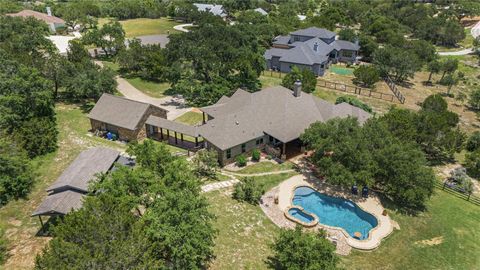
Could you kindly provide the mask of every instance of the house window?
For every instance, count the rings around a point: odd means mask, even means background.
[[[324,63],[323,65],[322,63],[320,67],[322,68],[320,69],[322,69],[326,68],[325,67]]]
[[[300,37],[298,36],[294,36],[294,42],[299,41],[300,41]]]
[[[246,144],[242,144],[241,147],[241,152],[244,153],[246,152]]]
[[[231,149],[229,149],[226,151],[226,155],[227,159],[230,159],[231,157]]]
[[[353,51],[349,51],[343,50],[341,53],[341,54],[343,57],[347,57],[349,58],[353,57]]]
[[[263,138],[258,139],[256,141],[256,145],[262,144],[263,142]]]
[[[269,136],[269,142],[272,143],[274,139],[272,136]]]

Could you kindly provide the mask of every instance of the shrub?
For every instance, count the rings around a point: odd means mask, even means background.
[[[34,174],[26,152],[22,149],[16,146],[16,144],[1,138],[0,141],[0,206],[5,204],[10,200],[25,197],[30,191],[34,182]]]
[[[355,77],[354,82],[354,83],[359,84],[365,87],[372,88],[373,88],[374,84],[380,80],[380,74],[378,70],[375,66],[369,66],[363,65],[355,69],[353,73]]]
[[[467,141],[465,149],[471,152],[478,150],[479,148],[480,150],[480,131],[475,131],[469,138]]]
[[[480,178],[480,150],[477,150],[466,155],[466,158],[465,167],[467,170],[468,175],[475,178]]]
[[[212,150],[203,149],[198,151],[192,160],[192,162],[194,165],[194,171],[197,176],[202,177],[206,177],[212,179],[216,179],[216,172],[219,166],[218,161],[218,155],[216,151]]]
[[[259,161],[260,159],[260,155],[261,155],[259,150],[258,149],[254,149],[252,152],[252,160],[255,161]]]
[[[339,104],[345,102],[351,105],[362,109],[367,112],[372,113],[373,111],[371,107],[354,97],[348,96],[341,96],[337,98],[335,104]]]
[[[4,262],[6,258],[7,254],[7,245],[6,240],[4,236],[4,233],[1,228],[0,231],[0,264],[1,266]]]
[[[278,237],[272,246],[274,255],[271,259],[273,264],[276,266],[275,269],[328,269],[330,270],[337,269],[338,257],[335,253],[335,246],[327,240],[325,231],[321,230],[317,232],[302,232],[301,226],[297,226],[295,230],[289,229],[282,229]]]
[[[233,194],[233,198],[239,201],[242,201],[247,202],[254,205],[257,204],[261,197],[264,193],[265,191],[263,185],[262,185],[255,181],[255,179],[251,177],[247,177],[242,180],[242,181],[235,185],[235,186]]]
[[[472,91],[470,95],[469,101],[468,101],[470,106],[475,110],[480,110],[480,88],[473,90]]]
[[[237,155],[236,162],[237,166],[242,167],[246,166],[247,162],[247,161],[246,157],[242,154],[238,156]]]

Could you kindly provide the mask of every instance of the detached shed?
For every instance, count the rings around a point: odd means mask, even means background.
[[[166,119],[168,111],[154,105],[108,94],[103,94],[88,115],[91,123],[92,131],[108,131],[116,134],[120,140],[130,141],[140,139],[146,137],[145,126],[145,122],[151,114],[152,115]]]

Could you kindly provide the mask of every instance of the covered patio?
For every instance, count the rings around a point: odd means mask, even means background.
[[[195,151],[203,147],[203,138],[199,135],[198,126],[192,126],[172,121],[162,118],[154,116],[150,116],[146,121],[147,137],[160,141],[164,141],[172,145],[182,148]]]

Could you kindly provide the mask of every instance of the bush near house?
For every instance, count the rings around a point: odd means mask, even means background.
[[[351,105],[362,109],[367,112],[372,113],[373,111],[373,110],[368,104],[364,103],[358,99],[354,97],[350,96],[341,96],[337,98],[335,104],[339,104],[345,102]]]
[[[259,183],[252,177],[246,177],[239,183],[235,185],[234,191],[232,196],[234,199],[256,205],[265,191],[264,186]]]
[[[246,157],[242,154],[238,156],[237,155],[236,162],[237,166],[242,167],[246,166],[247,162],[247,161]]]
[[[260,150],[256,149],[255,148],[252,152],[252,160],[255,161],[259,161],[261,156]]]

